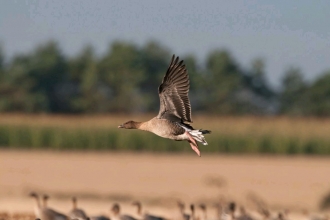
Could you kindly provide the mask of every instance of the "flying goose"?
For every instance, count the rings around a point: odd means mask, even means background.
[[[166,218],[158,216],[151,215],[146,213],[142,213],[142,206],[141,202],[137,201],[136,201],[131,204],[137,207],[137,215],[141,218],[139,219],[146,220],[165,220]]]
[[[37,218],[39,218],[43,220],[69,220],[69,218],[63,214],[60,213],[52,209],[46,207],[42,207],[40,203],[39,196],[35,192],[31,192],[33,193],[30,193],[30,196],[36,200],[35,214]],[[46,200],[49,198],[48,196]]]
[[[75,197],[72,198],[73,207],[69,214],[69,217],[72,219],[76,219],[74,218],[78,219],[85,220],[88,218],[84,210],[77,208],[77,198]]]
[[[200,156],[200,152],[196,141],[200,142],[204,145],[208,145],[203,134],[208,134],[212,131],[199,129],[199,130],[194,129],[189,123],[192,123],[191,111],[191,107],[188,95],[190,85],[189,82],[189,78],[187,70],[182,59],[179,63],[179,57],[173,56],[171,62],[161,84],[158,89],[160,101],[160,109],[158,115],[150,120],[145,122],[140,122],[130,121],[118,126],[118,128],[133,129],[137,129],[151,132],[161,137],[179,141],[187,140],[190,144],[191,148]]]

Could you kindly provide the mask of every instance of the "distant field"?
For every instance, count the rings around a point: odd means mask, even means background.
[[[102,153],[96,152],[58,152],[14,150],[0,150],[0,211],[19,212],[33,212],[34,201],[27,196],[30,191],[35,191],[50,194],[49,206],[63,212],[68,212],[71,207],[70,198],[74,195],[79,198],[79,206],[85,209],[90,214],[109,213],[110,206],[115,202],[120,202],[123,206],[123,213],[134,213],[131,202],[137,199],[141,200],[149,212],[170,217],[177,211],[176,202],[179,199],[189,204],[192,202],[196,204],[203,202],[209,207],[210,217],[215,215],[214,204],[222,199],[226,201],[235,201],[245,206],[251,212],[255,212],[258,207],[256,199],[273,211],[278,210],[288,209],[293,213],[301,213],[304,209],[313,212],[319,212],[321,202],[325,195],[329,195],[330,169],[330,159],[320,157],[287,157],[215,155],[206,155],[201,158],[193,154],[189,155],[115,153],[111,152]]]
[[[44,149],[63,150],[102,150],[125,151],[164,152],[192,152],[188,143],[178,142],[163,139],[147,132],[118,129],[118,125],[131,119],[141,121],[149,119],[153,115],[118,115],[96,116],[59,116],[39,115],[0,115],[0,148]],[[257,154],[261,153],[272,154],[309,154],[330,155],[330,119],[270,117],[225,117],[203,116],[194,116],[194,127],[212,130],[212,134],[207,136],[208,146],[200,146],[202,153],[211,153],[216,152],[242,154]]]

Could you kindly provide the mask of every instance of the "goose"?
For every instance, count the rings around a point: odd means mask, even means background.
[[[220,202],[215,204],[216,211],[217,215],[216,219],[219,220],[231,220],[231,216],[226,212],[225,203],[224,201],[220,201]]]
[[[36,201],[36,204],[34,208],[34,212],[36,217],[39,218],[40,218],[41,214],[42,206],[41,206],[38,194],[34,193],[36,192],[32,192],[28,195],[31,197]]]
[[[232,220],[235,219],[236,205],[236,203],[235,202],[231,202],[228,204],[228,208],[230,216]]]
[[[166,218],[158,216],[151,215],[146,213],[142,214],[142,206],[141,202],[137,201],[135,201],[131,204],[137,207],[137,216],[141,217],[140,218],[140,219],[145,220],[165,220]]]
[[[207,216],[207,209],[205,204],[200,204],[199,206],[202,211],[202,216],[201,220],[207,220],[208,219]]]
[[[93,216],[89,218],[85,219],[88,220],[88,219],[91,220],[109,220],[111,219],[105,216],[101,215],[99,216]]]
[[[197,220],[195,213],[195,206],[196,205],[192,204],[190,206],[191,215],[190,216],[190,220]]]
[[[43,220],[69,220],[69,218],[65,215],[47,207],[43,207],[41,206],[38,194],[34,192],[30,193],[30,196],[36,200],[35,214],[37,218],[39,218]],[[48,196],[46,200],[49,198]]]
[[[72,197],[72,201],[73,207],[72,209],[69,213],[69,217],[73,219],[73,218],[85,220],[88,218],[84,210],[77,208],[77,199],[76,197]]]
[[[49,196],[45,194],[43,196],[43,207],[46,208],[47,206],[47,202],[49,198]]]
[[[180,213],[182,218],[180,219],[185,220],[190,220],[190,215],[184,212],[185,208],[185,204],[183,202],[179,201],[178,200],[177,204],[179,208]]]
[[[192,148],[199,157],[201,154],[196,141],[200,142],[204,145],[208,144],[204,138],[204,134],[211,134],[210,130],[195,129],[189,124],[193,122],[191,115],[191,107],[188,95],[190,85],[188,73],[182,59],[179,63],[179,57],[173,55],[169,66],[160,86],[159,86],[158,90],[160,101],[160,109],[157,116],[145,122],[128,121],[123,124],[118,126],[118,128],[131,129],[137,129],[151,132],[161,137],[179,141],[187,140]]]
[[[118,203],[116,203],[112,206],[111,210],[113,214],[113,220],[137,220],[137,219],[129,215],[123,214],[125,215],[121,214],[120,213],[120,207]]]
[[[253,218],[248,214],[243,206],[241,206],[240,209],[240,215],[235,219],[240,220],[253,220]]]

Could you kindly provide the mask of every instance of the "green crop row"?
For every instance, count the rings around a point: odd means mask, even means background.
[[[39,126],[17,125],[0,125],[0,148],[19,149],[39,149],[62,150],[101,150],[124,151],[163,152],[191,152],[188,142],[178,142],[164,139],[150,133],[133,130],[125,130],[114,128],[90,128]],[[203,153],[214,153],[257,154],[261,153],[270,154],[307,154],[330,155],[330,139],[322,138],[314,138],[312,137],[301,139],[299,137],[264,134],[253,135],[249,134],[238,134],[232,133],[228,134],[224,134],[213,132],[212,134],[205,137],[210,145],[204,146],[200,144],[200,148]]]

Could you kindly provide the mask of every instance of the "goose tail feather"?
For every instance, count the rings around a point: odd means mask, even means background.
[[[189,132],[193,138],[197,141],[202,143],[204,145],[208,145],[208,143],[207,143],[203,134],[208,134],[211,132],[207,130],[203,130],[201,129],[199,130],[193,130],[189,131]]]

